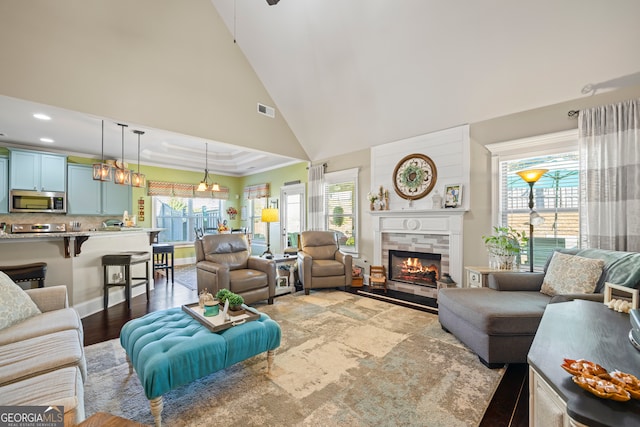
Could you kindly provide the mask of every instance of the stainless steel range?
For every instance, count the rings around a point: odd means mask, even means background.
[[[66,232],[66,223],[51,223],[47,224],[11,224],[11,233],[47,233]]]

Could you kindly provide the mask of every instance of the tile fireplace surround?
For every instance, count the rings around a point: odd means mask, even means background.
[[[388,250],[427,252],[441,254],[441,273],[449,273],[459,287],[463,282],[463,267],[462,263],[463,251],[463,223],[464,209],[447,209],[417,210],[407,209],[396,211],[371,211],[374,234],[374,265],[381,265],[388,266]],[[389,281],[388,288],[400,291],[435,298],[437,290],[428,287],[412,285],[400,282]]]

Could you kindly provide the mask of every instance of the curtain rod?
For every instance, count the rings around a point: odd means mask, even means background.
[[[325,169],[327,168],[327,164],[326,162],[322,164],[323,168]],[[309,168],[311,167],[306,167],[307,170],[311,169]]]
[[[579,116],[580,111],[578,110],[569,110],[567,115],[571,118],[575,118]]]

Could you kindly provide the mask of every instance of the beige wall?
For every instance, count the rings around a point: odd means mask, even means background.
[[[304,160],[309,159],[279,111],[272,120],[257,113],[257,102],[276,106],[229,33],[210,0],[135,0],[83,1],[63,0],[0,1],[0,51],[3,57],[0,72],[0,94],[56,106],[80,112],[270,152]]]
[[[482,242],[482,235],[490,234],[492,217],[491,200],[491,157],[487,149],[472,138],[470,144],[471,157],[470,168],[470,185],[463,197],[469,197],[470,209],[464,216],[463,230],[464,236],[463,265],[482,266],[488,264],[488,255]]]
[[[519,112],[488,120],[470,124],[470,136],[482,145],[530,137],[574,129],[578,126],[578,118],[570,118],[567,113],[571,110],[577,110],[590,108],[601,105],[605,105],[640,97],[640,85],[618,88],[608,88],[606,92],[590,96],[583,96],[574,100],[527,111]]]

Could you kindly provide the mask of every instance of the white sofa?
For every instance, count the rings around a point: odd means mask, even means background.
[[[60,405],[64,406],[64,417],[65,425],[74,425],[85,419],[83,386],[86,375],[86,364],[83,345],[83,332],[81,320],[77,312],[68,306],[67,291],[66,286],[54,286],[25,290],[41,312],[33,316],[0,330],[0,406],[11,405],[53,406]]]

